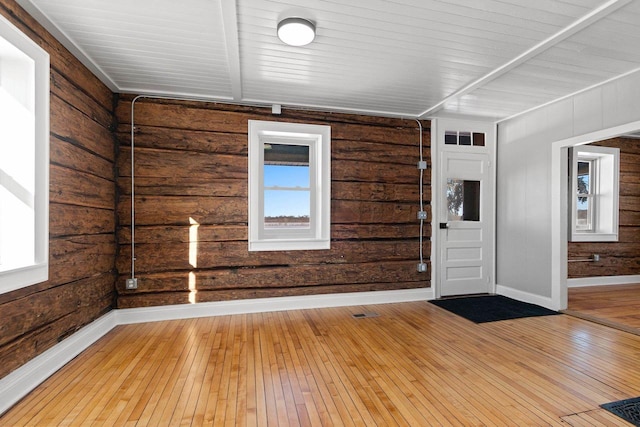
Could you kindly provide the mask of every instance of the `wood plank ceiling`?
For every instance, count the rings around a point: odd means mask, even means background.
[[[440,0],[180,0],[18,0],[21,4],[116,92],[184,96],[251,104],[271,104],[404,117],[430,117],[440,115],[467,115],[500,120],[640,69],[640,0]],[[302,16],[317,23],[317,40],[305,47],[289,47],[276,38],[276,23],[287,16]]]

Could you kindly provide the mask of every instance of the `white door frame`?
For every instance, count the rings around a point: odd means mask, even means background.
[[[496,169],[497,124],[492,121],[485,121],[444,118],[431,118],[431,186],[432,190],[431,201],[432,222],[431,227],[431,263],[432,267],[431,284],[435,298],[441,298],[441,284],[440,257],[441,241],[439,229],[439,218],[442,183],[440,177],[440,157],[442,149],[438,136],[440,129],[448,128],[453,129],[464,129],[464,123],[477,123],[485,126],[489,124],[493,127],[493,140],[487,149],[492,166],[489,171],[493,184],[493,204],[491,208],[493,219],[493,233],[491,245],[491,251],[492,261],[490,274],[489,293],[496,292],[496,217]]]
[[[637,121],[553,142],[552,146],[551,185],[551,272],[551,300],[552,308],[558,310],[566,309],[568,305],[567,272],[568,252],[568,235],[567,178],[568,174],[567,159],[567,148],[570,147],[608,139],[628,133],[637,132],[640,127],[640,121]]]

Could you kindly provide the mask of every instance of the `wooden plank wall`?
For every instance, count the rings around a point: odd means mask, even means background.
[[[600,254],[600,262],[568,262],[568,278],[574,278],[627,275],[640,275],[640,140],[628,138],[615,138],[592,144],[593,145],[620,148],[620,186],[619,209],[619,242],[568,242],[568,260],[589,258],[593,254]]]
[[[51,69],[50,124],[50,265],[49,281],[0,295],[0,379],[111,309],[114,305],[115,255],[115,190],[113,118],[114,97],[110,90],[106,87],[13,0],[3,0],[0,4],[0,13],[30,37],[50,54]]]
[[[131,97],[122,97],[116,111],[120,149],[118,159],[118,250],[117,267],[121,277],[117,280],[118,307],[123,308],[252,298],[429,287],[430,273],[417,273],[419,249],[419,192],[417,163],[419,156],[419,131],[416,121],[361,116],[284,110],[282,115],[275,116],[265,109],[180,101],[138,100],[135,111],[136,267],[139,289],[131,292],[124,289],[125,280],[130,274],[130,121]],[[247,151],[247,123],[248,119],[277,120],[332,125],[332,241],[330,251],[247,252]],[[430,133],[426,121],[424,135],[424,157],[429,159]],[[424,254],[430,254],[430,228],[425,226]],[[429,171],[426,172],[424,190],[428,208],[430,197]],[[197,222],[197,242],[189,242],[189,230]],[[190,250],[197,250],[197,263],[190,265]]]

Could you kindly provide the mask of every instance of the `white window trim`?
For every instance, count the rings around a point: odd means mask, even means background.
[[[573,147],[570,152],[570,195],[569,199],[570,215],[569,240],[576,242],[595,242],[618,241],[619,215],[619,148],[584,145],[583,146]],[[593,230],[576,230],[577,216],[577,167],[578,161],[587,161],[592,162],[592,199]]]
[[[267,121],[249,120],[249,200],[248,247],[250,251],[307,250],[330,249],[330,226],[331,176],[330,172],[331,138],[331,131],[329,126]],[[290,140],[293,145],[309,145],[310,150],[311,198],[310,230],[306,231],[282,232],[264,231],[264,204],[263,200],[264,188],[263,180],[264,162],[264,144],[272,140],[277,137],[280,142]]]
[[[35,126],[35,186],[34,203],[35,219],[34,223],[35,241],[33,264],[22,267],[0,272],[0,293],[8,292],[48,280],[49,270],[49,147],[49,101],[50,63],[49,54],[5,18],[0,15],[0,36],[17,48],[34,61],[35,69],[35,102],[34,106]]]

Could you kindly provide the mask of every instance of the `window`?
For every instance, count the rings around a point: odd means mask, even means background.
[[[448,210],[447,221],[480,221],[480,181],[464,180],[447,178],[447,208]]]
[[[483,133],[464,131],[453,131],[449,130],[445,132],[445,145],[473,146],[480,147],[485,147],[485,134]]]
[[[0,15],[0,294],[48,280],[48,182],[49,160],[49,55]]]
[[[330,248],[330,127],[326,126],[249,120],[249,251],[326,249]]]
[[[595,178],[594,175],[597,164],[595,159],[587,160],[578,160],[576,169],[577,173],[577,185],[576,224],[576,231],[594,231],[594,195],[593,191]]]
[[[618,213],[619,149],[593,146],[572,147],[570,156],[571,160],[570,173],[571,173],[570,198],[571,241],[618,241]]]

